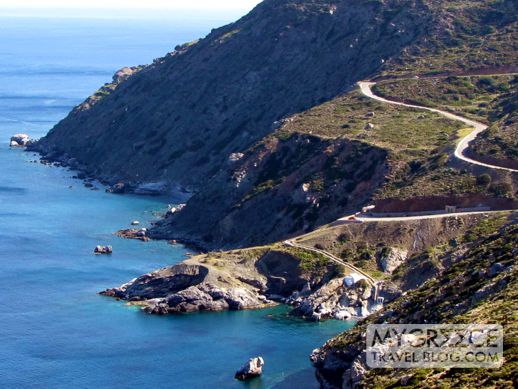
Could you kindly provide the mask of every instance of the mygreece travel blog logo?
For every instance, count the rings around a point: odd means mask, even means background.
[[[503,329],[501,325],[488,325],[470,324],[466,325],[434,324],[430,325],[422,324],[409,325],[401,324],[368,325],[366,340],[367,341],[366,358],[367,365],[371,368],[499,368],[503,363]]]

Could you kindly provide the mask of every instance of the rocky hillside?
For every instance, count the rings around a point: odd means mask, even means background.
[[[106,290],[102,294],[124,300],[143,307],[148,313],[161,314],[206,311],[235,310],[261,308],[276,302],[282,302],[293,306],[293,314],[316,320],[335,318],[365,317],[379,308],[375,299],[380,296],[389,301],[435,277],[447,267],[453,252],[508,223],[509,215],[502,214],[490,216],[478,215],[399,222],[380,222],[338,225],[319,229],[294,240],[295,244],[279,243],[265,246],[222,252],[213,252],[192,257],[181,264],[146,274],[120,287]],[[350,286],[344,285],[344,277],[358,271],[371,278]],[[313,249],[323,249],[341,259],[340,263]],[[373,285],[372,277],[380,283]]]
[[[426,388],[433,387],[495,387],[502,388],[513,387],[518,371],[517,334],[517,271],[515,261],[517,255],[518,229],[515,220],[496,230],[484,230],[482,236],[465,236],[469,243],[460,246],[438,260],[448,265],[435,277],[417,289],[399,298],[379,312],[359,324],[356,328],[333,339],[312,355],[313,362],[317,368],[317,375],[324,388],[384,387]],[[364,333],[368,324],[373,323],[461,323],[502,324],[504,328],[504,366],[499,369],[448,369],[444,370],[416,369],[367,370],[362,352],[365,348]]]
[[[419,2],[398,0],[385,2],[352,0],[333,1],[311,0],[267,0],[240,21],[213,31],[207,38],[178,47],[173,52],[137,72],[93,104],[84,104],[56,126],[40,143],[40,148],[57,156],[63,154],[76,158],[82,166],[107,181],[127,180],[132,181],[166,180],[200,189],[203,183],[222,167],[232,152],[240,152],[272,131],[273,123],[292,113],[301,111],[344,92],[355,82],[379,70],[384,59],[399,55],[404,48],[418,39],[434,25],[426,6]],[[404,30],[396,31],[391,25],[404,26]]]
[[[172,238],[190,242],[207,249],[241,247],[268,243],[305,233],[338,218],[358,211],[362,206],[375,200],[379,212],[391,208],[393,212],[440,210],[447,204],[465,208],[483,205],[498,209],[513,209],[518,188],[518,176],[477,169],[468,164],[458,164],[452,156],[456,141],[466,130],[457,122],[446,119],[437,114],[375,102],[355,90],[284,120],[275,132],[244,152],[231,155],[225,168],[220,170],[204,190],[194,196],[185,208],[162,221],[151,233],[154,238]]]
[[[185,239],[208,249],[219,247],[238,247],[268,243],[316,228],[360,207],[375,198],[410,197],[433,194],[450,195],[485,192],[488,185],[477,185],[477,176],[484,173],[451,163],[450,157],[460,133],[459,124],[433,115],[375,105],[351,91],[356,81],[372,77],[472,71],[510,68],[516,61],[516,1],[365,0],[266,0],[241,20],[214,31],[205,38],[184,45],[149,66],[123,69],[115,78],[77,108],[34,147],[51,160],[58,160],[119,188],[154,182],[143,193],[166,191],[178,186],[192,190],[194,195],[183,210],[162,223],[151,233],[152,237]],[[497,195],[514,196],[516,179],[497,176],[493,182],[505,181],[506,187]]]
[[[153,238],[175,238],[207,249],[222,248],[246,247],[279,241],[289,235],[296,235],[336,219],[340,216],[358,209],[372,194],[373,190],[385,180],[387,154],[385,150],[362,142],[332,141],[305,134],[295,133],[286,136],[273,136],[258,144],[243,155],[233,155],[224,168],[212,179],[208,188],[195,195],[183,210],[170,216],[158,224],[151,232]]]
[[[491,161],[495,161],[500,164],[514,169],[518,169],[518,75],[512,81],[509,88],[506,93],[495,101],[495,108],[491,116],[491,126],[472,143],[470,151],[473,156],[482,160]]]

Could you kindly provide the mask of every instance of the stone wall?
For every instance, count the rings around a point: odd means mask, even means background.
[[[460,197],[446,196],[429,196],[403,200],[399,199],[382,199],[375,202],[375,214],[400,213],[410,214],[417,213],[424,213],[429,214],[434,212],[443,213],[447,206],[454,206],[465,211],[482,210],[480,211],[495,210],[503,210],[518,209],[518,201],[512,199],[498,198],[493,198],[478,194],[474,194]]]

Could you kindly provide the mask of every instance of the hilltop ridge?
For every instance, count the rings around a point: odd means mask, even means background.
[[[184,209],[159,225],[151,233],[154,238],[181,239],[205,248],[238,247],[268,243],[314,229],[379,198],[407,199],[427,195],[455,197],[482,193],[489,196],[513,197],[516,190],[516,177],[491,172],[493,188],[475,183],[485,171],[457,164],[450,158],[454,144],[464,130],[458,123],[433,115],[382,106],[356,94],[354,83],[367,78],[402,79],[422,75],[464,74],[508,70],[516,65],[517,2],[502,0],[485,1],[393,0],[290,1],[266,0],[242,19],[211,32],[206,38],[182,45],[147,67],[127,69],[53,128],[35,147],[49,159],[61,161],[111,185],[123,182],[128,189],[153,182],[160,191],[180,187],[194,194]]]

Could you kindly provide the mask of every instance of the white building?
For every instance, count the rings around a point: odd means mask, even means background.
[[[344,278],[344,285],[350,288],[351,287],[361,280],[365,280],[367,278],[366,277],[357,273],[351,273]]]

